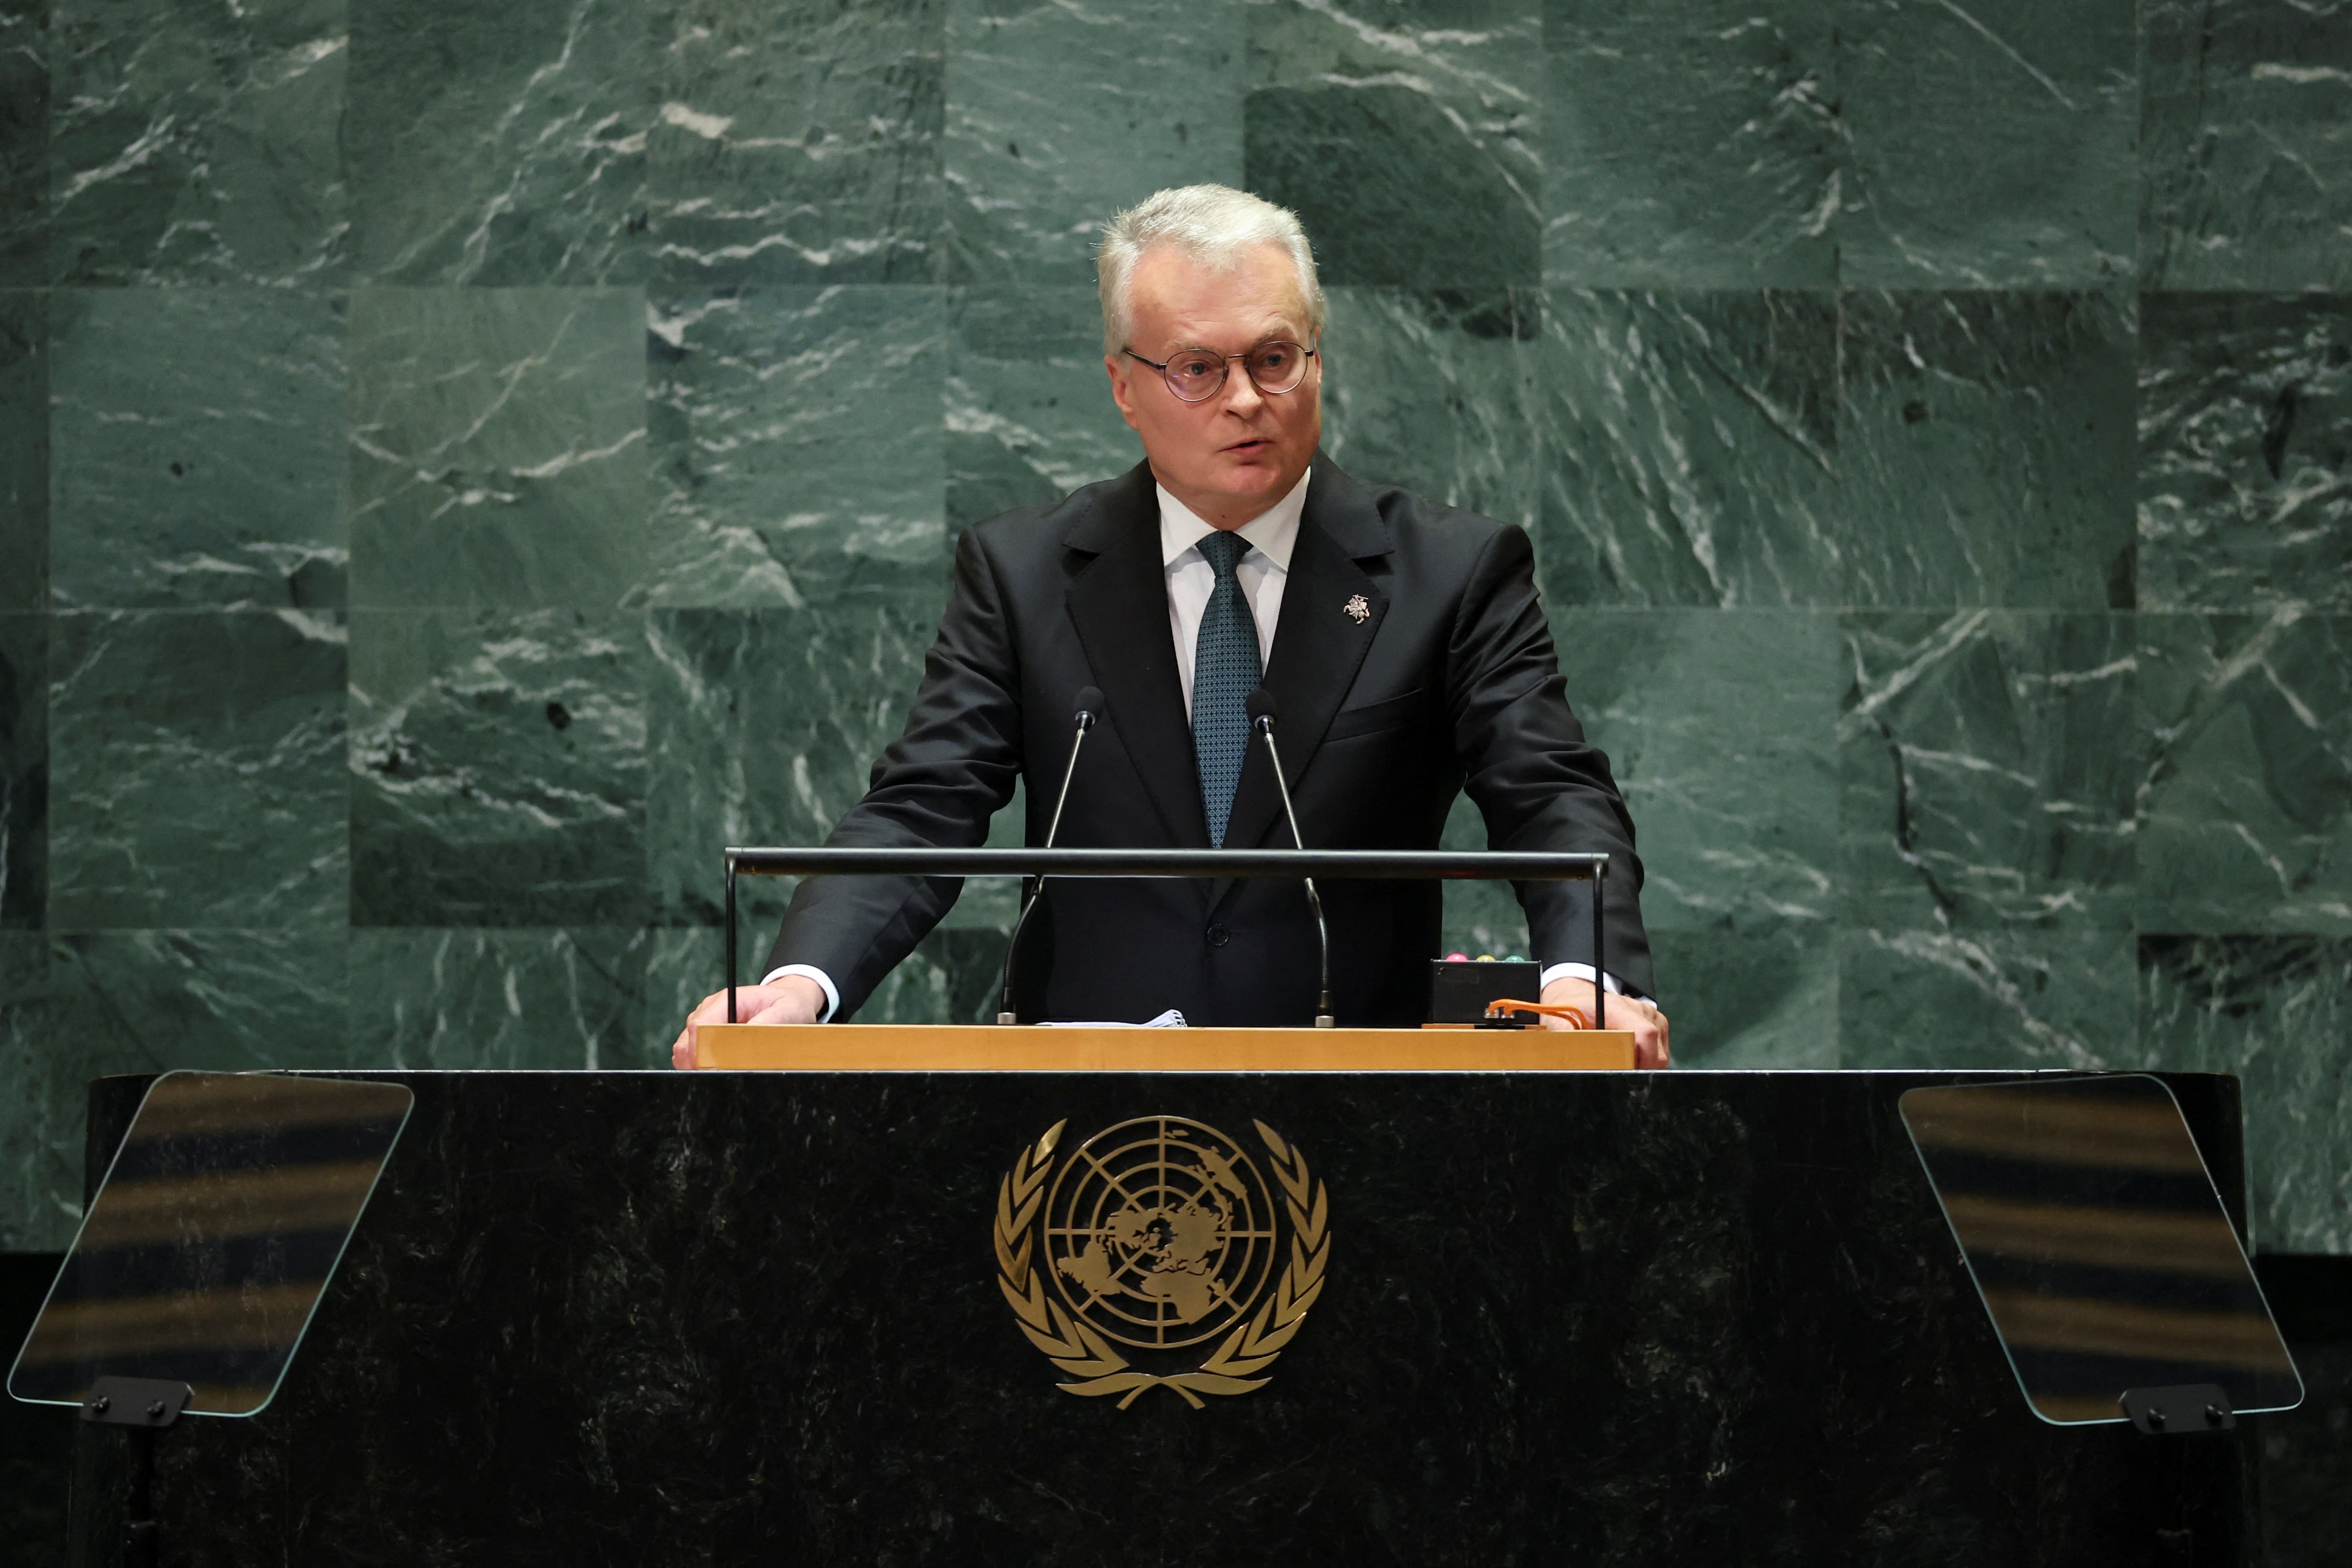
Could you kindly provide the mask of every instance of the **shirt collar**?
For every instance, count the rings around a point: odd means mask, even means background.
[[[1288,493],[1260,515],[1236,531],[1257,551],[1268,558],[1277,569],[1286,572],[1294,548],[1312,473],[1311,466]],[[1214,530],[1162,486],[1157,486],[1163,568],[1170,566]]]

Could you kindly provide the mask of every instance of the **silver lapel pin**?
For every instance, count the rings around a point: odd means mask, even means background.
[[[1343,607],[1345,613],[1360,625],[1367,621],[1370,616],[1370,610],[1367,598],[1359,593],[1349,597]]]

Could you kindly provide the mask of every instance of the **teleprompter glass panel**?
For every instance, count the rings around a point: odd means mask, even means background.
[[[2237,1412],[2290,1408],[2301,1401],[2303,1386],[2179,1106],[2162,1081],[2142,1074],[1915,1089],[1900,1098],[1903,1117],[2030,1406],[2045,1421],[2066,1425],[2125,1421],[2119,1399],[2126,1389],[2219,1384]]]
[[[414,1095],[400,1084],[258,1074],[169,1073],[150,1086],[9,1376],[8,1393],[26,1402],[79,1404],[100,1375],[163,1379],[191,1385],[190,1414],[255,1415],[271,1399],[408,1116]]]

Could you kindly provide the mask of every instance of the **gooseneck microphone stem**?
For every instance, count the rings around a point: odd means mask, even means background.
[[[1073,742],[1042,848],[1052,848],[1071,790],[1080,750],[1104,703],[1100,689],[1089,686],[1079,693],[1073,721],[1075,727]],[[1000,1009],[995,1021],[1000,1025],[1013,1025],[1019,1021],[1013,998],[1015,958],[1023,932],[1042,891],[1042,877],[1025,883],[1021,906],[1009,941],[1000,987]]]
[[[1329,941],[1325,913],[1312,876],[1302,879],[1316,924],[1318,941],[1318,999],[1314,1024],[1317,1028],[1336,1027],[1329,977]],[[1305,849],[1274,734],[1274,721],[1272,712],[1259,712],[1253,725],[1266,745],[1285,816],[1293,836],[1295,847]]]
[[[1056,839],[1059,826],[1074,778],[1076,766],[1084,742],[1095,721],[1095,714],[1089,710],[1081,709],[1076,715],[1072,749],[1069,754],[1043,847],[1052,847]]]

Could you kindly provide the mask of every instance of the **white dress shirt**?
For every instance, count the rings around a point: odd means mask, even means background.
[[[1215,584],[1214,570],[1197,544],[1215,530],[1162,486],[1157,486],[1161,551],[1171,626],[1186,713],[1190,717],[1199,627]],[[1234,566],[1236,584],[1249,606],[1256,629],[1262,671],[1269,666],[1287,574],[1312,474],[1312,468],[1272,508],[1235,530],[1252,547]],[[789,963],[770,973],[761,983],[770,984],[787,975],[803,975],[819,985],[827,999],[821,1021],[825,1021],[839,1008],[839,994],[831,977],[814,966]],[[1542,970],[1541,985],[1563,978],[1591,979],[1594,970],[1587,963],[1558,963]],[[1611,994],[1623,994],[1612,974],[1602,981]]]
[[[1214,586],[1214,570],[1197,545],[1215,531],[1163,487],[1157,487],[1161,549],[1171,625],[1186,713],[1190,719],[1199,627]],[[1256,629],[1262,673],[1269,665],[1288,569],[1312,472],[1312,468],[1271,509],[1234,531],[1252,546],[1234,566],[1236,584],[1249,608]]]

